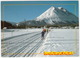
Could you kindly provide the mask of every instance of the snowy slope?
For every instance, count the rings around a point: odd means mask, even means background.
[[[70,23],[68,22],[73,23],[75,23],[73,22],[78,23],[78,17],[77,17],[71,13],[69,12],[65,9],[61,7],[58,7],[58,8],[51,6],[53,7],[51,7],[39,16],[36,18],[36,21],[40,21],[43,20],[47,23],[49,24],[53,24],[61,22],[62,24],[62,22],[65,23]]]

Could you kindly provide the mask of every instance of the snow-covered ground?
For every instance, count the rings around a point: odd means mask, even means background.
[[[57,52],[68,51],[72,51],[76,53],[73,55],[48,55],[45,57],[50,56],[50,57],[55,56],[78,56],[79,50],[78,44],[79,42],[79,33],[78,29],[54,29],[52,30],[48,33],[46,38],[45,38],[44,42],[41,47],[37,50],[37,53],[43,53],[44,51],[48,52],[53,51]],[[39,57],[39,56],[43,56],[42,57],[46,55],[37,54],[39,55],[35,55]]]
[[[5,39],[7,38],[7,40],[2,40],[1,45],[2,43],[1,51],[2,49],[2,56],[7,57],[5,56],[12,57],[18,57],[16,56],[21,57],[21,56],[24,57],[30,57],[30,56],[34,57],[32,56],[37,57],[46,57],[50,56],[48,57],[57,56],[55,57],[60,56],[78,56],[78,50],[79,52],[78,44],[79,36],[77,35],[79,35],[78,31],[79,33],[78,29],[51,29],[51,32],[50,30],[47,34],[46,32],[45,38],[43,41],[41,38],[41,30],[43,29],[27,29],[29,30],[25,29],[19,30],[19,28],[17,32],[16,30],[12,33],[15,34],[13,33],[17,34],[18,31],[18,35],[12,36],[14,37],[9,37],[9,34],[8,33],[4,32],[5,33],[6,33],[4,36],[6,36]],[[43,55],[44,50],[45,51],[48,52],[53,51],[57,52],[64,51],[72,51],[76,53],[73,55]]]
[[[7,38],[16,36],[29,33],[41,31],[43,29],[5,29],[3,30],[2,30],[1,34],[2,38]]]

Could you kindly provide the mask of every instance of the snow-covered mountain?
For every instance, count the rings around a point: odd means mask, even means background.
[[[64,23],[75,23],[73,22],[78,23],[78,17],[77,17],[69,12],[65,9],[61,7],[56,8],[52,6],[53,7],[51,7],[39,16],[36,18],[36,21],[39,21],[44,20],[47,24],[51,24],[52,26],[52,24],[61,23],[59,22]]]
[[[78,24],[78,17],[71,13],[65,9],[61,7],[58,7],[58,8],[51,6],[53,7],[51,7],[39,16],[33,20],[29,21],[26,21],[27,26],[28,25],[39,26],[46,25],[50,25],[63,24]]]

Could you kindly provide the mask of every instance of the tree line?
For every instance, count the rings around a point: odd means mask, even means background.
[[[27,25],[29,26],[25,25],[18,25],[20,26],[13,25],[10,23],[6,21],[1,21],[1,29],[4,29],[2,28],[7,27],[7,29],[19,29],[32,28],[40,28],[45,26],[31,26]],[[53,27],[59,27],[57,28],[67,26],[68,27],[69,26],[74,28],[75,27],[80,25],[78,24],[66,24],[58,25],[60,24],[57,24],[53,25],[45,25],[46,28]]]

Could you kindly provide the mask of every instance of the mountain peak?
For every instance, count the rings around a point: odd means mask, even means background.
[[[63,9],[63,7],[58,7],[58,9]]]
[[[54,13],[53,11],[55,10],[55,7],[51,6],[51,7],[39,16],[37,17],[36,21],[44,20],[41,18],[45,18],[43,19],[51,17]]]
[[[67,10],[62,7],[58,7],[58,9],[63,11],[66,12]]]
[[[52,6],[48,9],[53,10],[56,8]]]
[[[51,6],[50,8],[56,8],[52,6]]]

